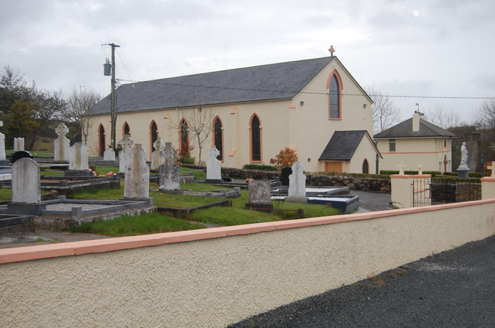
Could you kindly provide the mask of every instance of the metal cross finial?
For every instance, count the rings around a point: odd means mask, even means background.
[[[335,48],[334,50],[333,45],[331,45],[331,46],[328,50],[330,51],[332,58],[333,56],[334,51],[335,53]]]

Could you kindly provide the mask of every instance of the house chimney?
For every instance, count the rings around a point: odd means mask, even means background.
[[[420,113],[419,115],[418,111],[415,111],[413,115],[412,124],[412,132],[414,133],[418,133],[420,129]]]

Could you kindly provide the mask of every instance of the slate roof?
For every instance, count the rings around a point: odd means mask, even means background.
[[[458,137],[455,134],[441,128],[425,120],[420,118],[420,128],[419,132],[413,133],[412,130],[412,122],[413,118],[411,118],[394,126],[375,135],[374,136],[375,139],[380,139],[384,138],[388,139],[393,138],[432,138],[445,137],[454,138]]]
[[[117,113],[158,109],[189,107],[269,100],[290,99],[297,95],[316,75],[336,57],[325,57],[312,59],[235,69],[185,76],[133,83],[123,85],[117,89]],[[94,106],[95,114],[109,114],[111,101],[109,95]]]
[[[366,130],[352,130],[350,131],[335,131],[327,145],[318,160],[327,160],[350,161],[352,158],[363,137],[367,136],[374,147],[376,152],[379,153],[378,149],[376,147],[372,141],[370,136]]]

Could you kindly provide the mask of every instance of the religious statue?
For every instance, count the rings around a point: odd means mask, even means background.
[[[468,154],[467,148],[466,147],[465,142],[463,142],[461,148],[461,153],[462,153],[461,157],[461,161],[460,166],[467,166]]]

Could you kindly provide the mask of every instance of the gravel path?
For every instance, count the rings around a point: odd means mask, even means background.
[[[470,243],[454,249],[410,263],[396,269],[382,273],[374,281],[369,279],[293,303],[235,324],[228,327],[397,327],[495,327],[495,235],[484,240]]]

